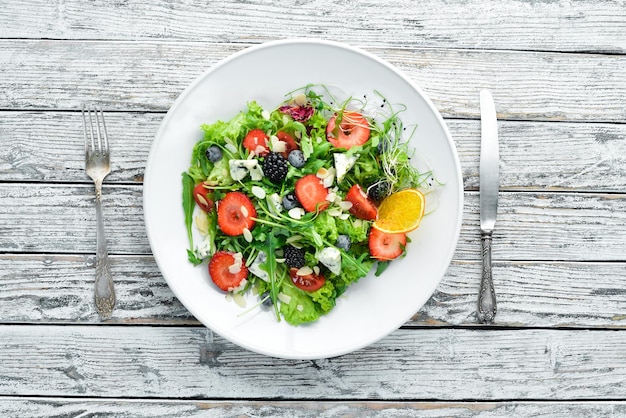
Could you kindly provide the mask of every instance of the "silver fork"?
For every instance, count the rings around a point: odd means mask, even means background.
[[[97,226],[97,237],[96,270],[94,299],[97,310],[101,318],[108,318],[111,314],[116,301],[114,286],[111,274],[108,256],[101,204],[101,188],[103,180],[110,172],[110,156],[108,138],[102,110],[91,108],[87,109],[83,106],[82,110],[85,147],[85,168],[87,175],[95,182]]]

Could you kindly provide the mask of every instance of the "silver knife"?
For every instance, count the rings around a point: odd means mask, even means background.
[[[480,95],[481,125],[480,175],[480,217],[482,260],[482,274],[478,304],[477,318],[480,323],[493,323],[497,311],[496,298],[492,279],[491,258],[492,234],[495,227],[498,201],[499,179],[499,155],[496,111],[492,96],[488,90],[481,90]]]

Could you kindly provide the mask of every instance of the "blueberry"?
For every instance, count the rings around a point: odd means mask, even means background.
[[[348,251],[350,247],[351,243],[351,241],[348,235],[338,235],[337,239],[335,244],[337,248],[343,249],[344,251]]]
[[[261,297],[263,307],[269,308],[273,306],[273,304],[272,300],[270,296],[270,292],[268,291],[267,291],[263,293]]]
[[[299,207],[301,206],[294,192],[292,191],[288,193],[283,197],[282,202],[284,209],[288,211],[294,208]]]
[[[222,159],[222,151],[220,147],[216,145],[211,145],[206,151],[206,156],[208,160],[214,163]]]
[[[293,150],[289,153],[288,158],[288,160],[290,164],[296,168],[300,168],[304,166],[305,162],[305,160],[304,153],[300,150]]]

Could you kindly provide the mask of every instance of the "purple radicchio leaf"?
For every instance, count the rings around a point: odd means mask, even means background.
[[[278,110],[292,117],[296,121],[301,122],[305,122],[310,119],[314,112],[314,108],[310,106],[288,105],[280,106]]]

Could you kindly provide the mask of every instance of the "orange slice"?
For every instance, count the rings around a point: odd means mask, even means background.
[[[403,233],[412,231],[419,227],[425,208],[425,198],[423,193],[416,189],[404,189],[389,196],[382,201],[378,209],[378,218],[373,225],[378,229],[384,232],[391,233]]]

